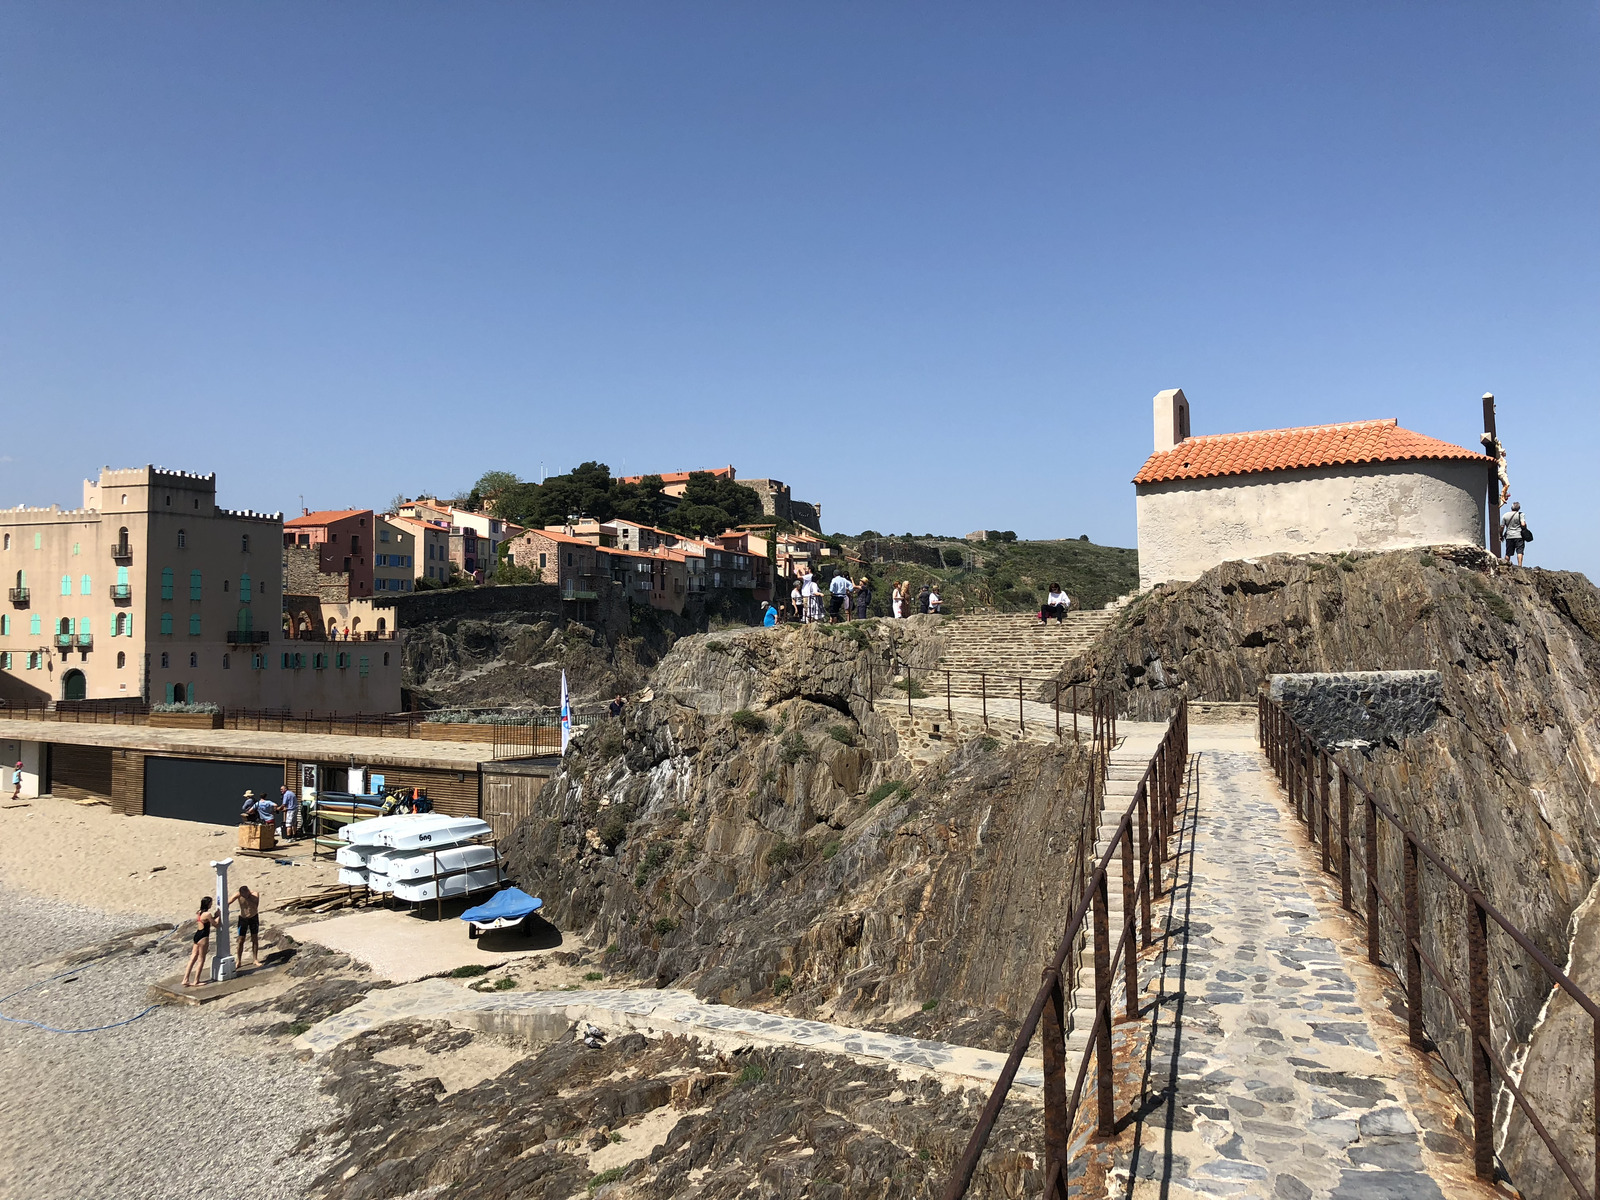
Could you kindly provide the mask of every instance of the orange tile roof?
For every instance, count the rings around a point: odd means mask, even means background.
[[[664,472],[659,476],[664,484],[683,482],[687,482],[692,473],[703,473],[719,478],[723,477],[734,478],[734,467],[730,465],[725,467],[710,469],[703,472],[693,471]],[[643,475],[620,477],[617,482],[628,484],[636,484],[642,481]]]
[[[368,514],[372,510],[324,510],[306,514],[284,522],[285,526],[320,526],[341,520]]]
[[[1190,437],[1171,449],[1152,454],[1132,481],[1136,484],[1354,464],[1422,460],[1487,460],[1483,454],[1399,427],[1395,418],[1288,429]]]

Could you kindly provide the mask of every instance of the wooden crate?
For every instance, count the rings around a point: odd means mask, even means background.
[[[269,825],[243,824],[238,827],[238,846],[240,850],[272,851],[276,845],[273,827]]]

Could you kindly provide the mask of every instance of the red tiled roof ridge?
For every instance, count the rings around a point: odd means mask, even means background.
[[[284,522],[285,525],[319,525],[356,516],[363,515],[373,510],[317,510]]]
[[[1400,427],[1395,417],[1333,424],[1247,432],[1191,436],[1173,448],[1152,454],[1132,481],[1136,484],[1368,463],[1428,460],[1487,460],[1484,454]]]

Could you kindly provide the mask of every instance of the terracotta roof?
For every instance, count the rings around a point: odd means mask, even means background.
[[[1190,437],[1171,449],[1152,454],[1132,481],[1136,484],[1365,463],[1423,460],[1486,460],[1484,454],[1399,427],[1396,418],[1309,427]]]
[[[324,510],[303,515],[284,522],[285,526],[319,526],[350,518],[369,514],[372,510]]]
[[[687,482],[691,473],[703,473],[716,477],[734,478],[734,467],[730,465],[724,467],[692,472],[688,471],[666,472],[659,474],[663,484]],[[629,484],[636,484],[642,481],[643,475],[620,477],[617,482]]]

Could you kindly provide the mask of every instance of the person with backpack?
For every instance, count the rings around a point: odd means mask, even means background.
[[[1519,502],[1513,502],[1510,511],[1506,513],[1501,522],[1501,534],[1503,545],[1503,562],[1509,565],[1511,557],[1515,553],[1518,567],[1522,567],[1525,544],[1532,540],[1532,534]]]

